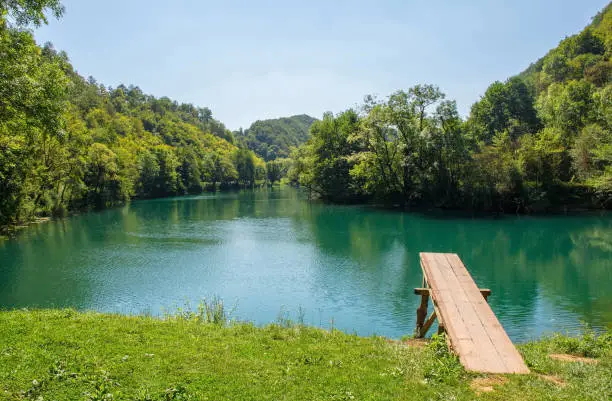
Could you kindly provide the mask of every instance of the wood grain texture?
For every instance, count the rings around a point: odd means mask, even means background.
[[[513,345],[494,313],[459,257],[455,254],[431,253],[420,253],[420,259],[425,279],[430,289],[430,296],[437,312],[436,314],[441,324],[445,327],[451,346],[466,369],[470,371],[493,373],[530,373],[517,349]]]

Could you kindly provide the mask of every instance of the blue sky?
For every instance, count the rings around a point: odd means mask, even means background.
[[[435,83],[452,99],[456,100],[463,116],[492,81],[505,79],[521,71],[556,45],[564,37],[578,32],[607,4],[607,0],[479,0],[459,1],[455,0],[303,1],[282,1],[112,0],[98,1],[64,0],[65,17],[35,31],[39,43],[50,41],[60,50],[65,50],[81,76],[92,76],[106,85],[135,84],[147,93],[211,108],[213,115],[231,129],[246,128],[255,120],[306,113],[319,118],[324,111],[338,112],[360,103],[366,93],[384,97],[398,89],[406,89],[418,83]]]

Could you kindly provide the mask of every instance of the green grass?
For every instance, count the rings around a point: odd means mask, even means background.
[[[10,311],[0,312],[0,399],[8,400],[328,400],[608,400],[612,395],[612,336],[588,333],[580,340],[557,336],[521,346],[520,350],[534,373],[521,376],[509,376],[493,387],[494,391],[477,395],[470,385],[473,379],[482,376],[465,372],[452,354],[448,352],[443,338],[436,338],[426,347],[416,347],[378,337],[363,337],[287,323],[260,327],[245,323],[227,323],[218,305],[209,310],[205,308],[195,313],[184,313],[162,319],[144,316],[126,316],[92,313],[80,313],[72,310]],[[560,362],[549,358],[549,353],[573,352],[598,358],[598,364]],[[559,385],[544,379],[542,375],[555,376],[565,384]]]

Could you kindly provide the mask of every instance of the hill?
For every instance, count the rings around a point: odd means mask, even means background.
[[[594,17],[591,24],[578,34],[563,39],[556,48],[552,49],[543,57],[533,63],[518,76],[528,80],[540,93],[549,83],[567,81],[574,79],[585,79],[597,86],[604,86],[610,79],[610,52],[612,36],[612,23],[611,19],[612,3],[606,6],[603,10]]]
[[[132,198],[148,198],[200,192],[207,186],[214,187],[218,184],[253,183],[255,179],[265,179],[265,164],[250,151],[236,145],[232,134],[222,123],[214,119],[209,109],[144,94],[137,86],[105,87],[92,78],[85,79],[77,73],[64,52],[57,52],[50,43],[39,47],[27,27],[45,22],[45,11],[61,16],[64,8],[56,1],[0,4],[0,107],[0,227],[18,224],[39,216],[62,215],[73,210],[110,207]]]
[[[492,144],[496,139],[501,140],[504,133],[508,138],[508,144],[514,148],[517,162],[516,171],[522,175],[527,188],[550,193],[553,188],[569,184],[578,184],[588,191],[594,191],[598,196],[602,206],[612,206],[612,68],[612,2],[593,18],[592,23],[579,33],[564,39],[553,49],[523,72],[503,83],[497,82],[490,86],[481,100],[473,106],[469,122],[471,133],[478,139]]]
[[[400,90],[381,101],[368,96],[360,114],[350,109],[337,115],[329,114],[310,128],[310,140],[294,154],[296,159],[288,173],[289,180],[308,187],[313,194],[334,202],[376,201],[396,205],[522,212],[612,207],[612,21],[612,6],[608,5],[578,34],[568,37],[525,71],[503,82],[494,82],[473,106],[466,122],[459,117],[455,101],[448,100],[436,85],[417,85],[405,91]]]
[[[273,160],[277,158],[285,158],[289,156],[290,148],[299,146],[306,142],[309,137],[309,128],[317,119],[304,114],[283,118],[264,120],[259,120],[254,123],[245,131],[235,133],[237,138],[245,142],[247,146],[266,161]]]

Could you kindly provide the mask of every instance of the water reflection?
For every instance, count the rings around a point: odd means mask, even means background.
[[[496,219],[472,219],[460,218],[445,220],[419,215],[343,208],[339,211],[326,207],[311,209],[309,218],[302,219],[310,228],[320,249],[330,253],[362,262],[357,265],[377,272],[366,281],[366,285],[375,285],[389,270],[388,254],[398,256],[395,247],[403,247],[403,269],[386,290],[396,299],[409,300],[412,287],[417,286],[421,275],[418,265],[418,253],[424,251],[459,253],[478,284],[493,290],[492,305],[514,338],[532,338],[553,330],[570,332],[579,328],[582,321],[598,327],[609,325],[612,320],[612,224],[609,216],[569,217],[527,217]],[[394,308],[398,317],[406,314],[404,303]],[[361,273],[347,272],[345,279]]]
[[[491,304],[513,339],[524,340],[549,331],[575,330],[583,321],[600,328],[612,322],[612,218],[608,215],[571,217],[479,219],[457,217],[443,218],[358,207],[332,206],[308,202],[294,189],[262,191],[246,191],[139,202],[120,208],[30,227],[13,239],[0,243],[0,307],[51,306],[126,312],[152,311],[215,294],[238,304],[237,317],[263,323],[275,320],[282,307],[292,312],[304,307],[308,323],[325,325],[333,318],[336,327],[364,334],[376,333],[397,337],[413,331],[417,298],[411,290],[421,282],[418,251],[458,252],[479,285],[493,289]]]

